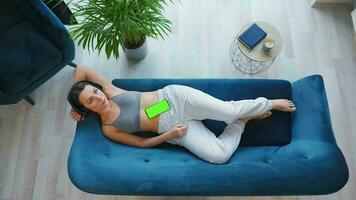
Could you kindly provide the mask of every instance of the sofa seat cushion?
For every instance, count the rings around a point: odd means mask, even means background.
[[[126,90],[151,91],[156,90],[170,84],[177,84],[186,85],[200,90],[222,100],[233,100],[254,99],[258,97],[265,97],[269,99],[278,99],[280,98],[291,99],[291,87],[290,82],[283,80],[242,79],[114,79],[113,84]],[[248,123],[242,136],[240,146],[254,146],[277,145],[284,145],[289,143],[291,138],[291,114],[283,112],[273,111],[272,117],[262,120],[255,120]],[[221,134],[226,126],[225,122],[207,119],[202,122],[217,136]],[[143,133],[137,133],[140,135]]]
[[[10,94],[19,92],[29,86],[33,82],[38,79],[47,72],[51,70],[52,67],[57,65],[62,60],[62,53],[45,37],[35,28],[30,24],[26,22],[21,22],[1,33],[0,34],[0,89],[5,93]]]
[[[89,193],[119,195],[187,196],[231,196],[236,195],[240,196],[257,195],[298,195],[327,194],[338,190],[345,185],[348,175],[347,167],[340,149],[336,146],[326,142],[301,140],[293,142],[285,146],[247,147],[239,147],[229,162],[223,165],[214,165],[197,158],[182,147],[170,148],[155,147],[145,149],[123,145],[109,140],[102,135],[96,119],[91,117],[87,120],[79,123],[68,161],[68,172],[72,182],[80,189]]]

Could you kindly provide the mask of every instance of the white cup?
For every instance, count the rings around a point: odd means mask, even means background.
[[[263,43],[263,51],[268,52],[270,52],[274,46],[275,41],[274,41],[270,38],[266,38]]]

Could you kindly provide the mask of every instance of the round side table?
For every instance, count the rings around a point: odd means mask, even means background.
[[[265,22],[259,21],[251,22],[244,25],[241,29],[239,33],[235,38],[231,46],[230,53],[231,58],[233,63],[237,69],[243,73],[248,74],[255,74],[263,72],[267,69],[272,65],[274,61],[281,51],[283,44],[283,40],[281,35],[278,30],[271,25]],[[263,29],[267,33],[267,37],[263,40],[251,50],[244,46],[238,39],[241,34],[253,23],[255,23]],[[274,46],[270,52],[264,52],[262,49],[263,43],[266,38],[270,38],[275,41]]]

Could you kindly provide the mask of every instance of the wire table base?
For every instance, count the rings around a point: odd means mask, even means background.
[[[264,62],[254,60],[250,58],[243,54],[238,45],[238,36],[236,36],[232,44],[230,49],[230,53],[231,59],[236,69],[240,71],[245,74],[254,74],[261,73],[269,68],[273,63],[275,59],[275,57],[269,61],[262,61]]]

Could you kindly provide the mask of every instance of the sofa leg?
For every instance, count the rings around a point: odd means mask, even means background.
[[[30,105],[35,105],[35,103],[31,97],[27,96],[24,98],[28,103],[32,104]]]
[[[67,64],[75,68],[77,67],[77,64],[73,62],[71,62]]]

